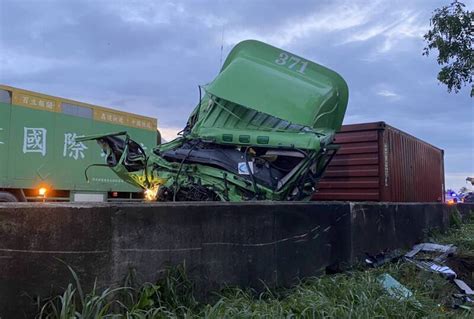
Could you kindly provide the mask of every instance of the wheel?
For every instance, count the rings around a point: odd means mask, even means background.
[[[10,193],[6,192],[0,192],[0,202],[18,202],[18,200],[15,196]]]

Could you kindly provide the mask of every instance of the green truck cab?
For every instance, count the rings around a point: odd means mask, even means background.
[[[107,164],[121,179],[146,190],[149,199],[164,201],[217,201],[276,200],[310,200],[316,184],[338,147],[332,143],[336,131],[340,130],[348,100],[348,89],[344,80],[337,73],[311,61],[261,42],[249,40],[237,44],[230,53],[216,78],[210,83],[202,87],[200,102],[191,114],[179,138],[146,151],[126,132],[109,135],[101,134],[80,138],[79,141],[97,140],[107,154]]]
[[[84,170],[91,164],[105,162],[105,155],[98,149],[77,141],[76,137],[107,131],[127,130],[130,136],[140,141],[144,148],[151,150],[157,145],[157,120],[151,118],[39,93],[0,84],[0,201],[94,201],[143,199],[141,188],[128,184],[108,170],[91,167],[89,171],[89,182],[84,178]]]

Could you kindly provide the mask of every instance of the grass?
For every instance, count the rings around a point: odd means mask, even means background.
[[[344,273],[306,279],[290,289],[277,290],[267,289],[259,294],[255,290],[227,289],[219,294],[216,302],[209,304],[200,303],[194,298],[193,285],[186,276],[185,267],[171,268],[163,279],[155,283],[138,284],[133,272],[128,276],[123,287],[105,290],[99,293],[95,286],[88,294],[83,292],[78,278],[71,268],[75,284],[70,284],[62,294],[43,301],[38,314],[38,318],[232,318],[474,318],[473,313],[466,310],[452,308],[453,299],[452,294],[458,292],[453,284],[438,275],[421,270],[412,264],[401,261],[397,263],[390,263],[375,269],[360,268]],[[453,227],[445,234],[431,234],[433,242],[457,244],[462,255],[472,255],[474,251],[474,217],[465,223],[453,222]],[[408,299],[399,299],[391,297],[382,287],[376,278],[383,273],[388,273],[413,292],[413,296]]]
[[[459,221],[460,217],[455,217],[451,220],[451,228],[444,234],[435,233],[432,239],[442,243],[449,244],[447,243],[453,244],[457,246],[461,252],[468,254],[474,253],[474,212],[471,210],[469,215],[466,219],[464,223]],[[451,215],[456,216],[456,214]]]

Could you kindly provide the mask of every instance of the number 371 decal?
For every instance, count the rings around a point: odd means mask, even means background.
[[[295,70],[300,73],[304,74],[306,68],[308,64],[308,61],[302,60],[303,59],[288,54],[284,52],[281,52],[279,56],[274,62],[279,65],[286,66],[287,66],[288,69]]]

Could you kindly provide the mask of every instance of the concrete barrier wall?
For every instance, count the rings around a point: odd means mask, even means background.
[[[65,288],[72,278],[65,264],[71,266],[78,274],[85,289],[90,288],[96,278],[102,287],[120,284],[131,267],[145,280],[153,281],[160,277],[166,267],[185,263],[190,278],[196,283],[197,292],[201,297],[226,285],[259,287],[263,281],[270,286],[290,286],[298,278],[320,274],[342,263],[353,263],[366,253],[376,253],[388,248],[407,248],[423,239],[426,229],[444,230],[448,226],[450,208],[441,204],[329,203],[314,202],[303,203],[250,202],[241,204],[233,203],[180,203],[132,204],[0,204],[0,316],[4,318],[29,316],[34,310],[32,300],[37,296],[50,296]]]

